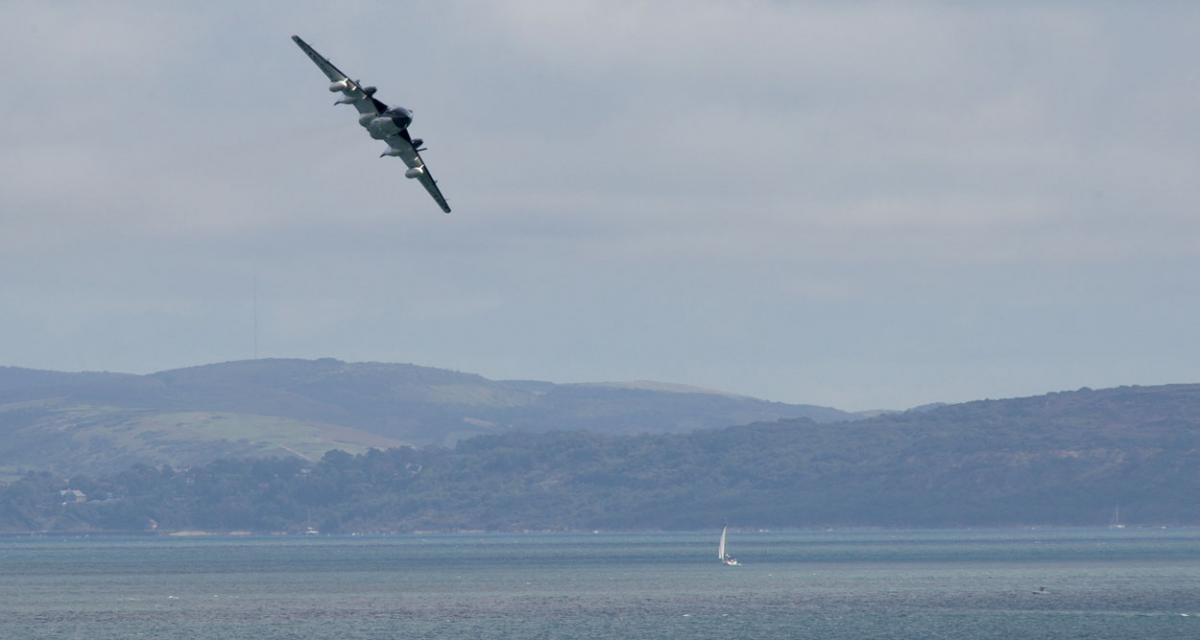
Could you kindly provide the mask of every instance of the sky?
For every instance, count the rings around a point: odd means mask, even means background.
[[[540,2],[295,3],[285,12],[273,3],[5,3],[0,6],[0,54],[6,74],[0,94],[0,366],[144,372],[259,356],[407,362],[507,377],[571,382],[660,379],[778,400],[861,410],[1118,385],[1200,381],[1200,125],[1200,4],[1078,2],[1020,3]],[[414,110],[413,135],[426,139],[425,159],[455,211],[447,217],[358,124],[352,107],[335,107],[324,76],[288,39],[297,33],[346,72],[378,88],[378,99]]]

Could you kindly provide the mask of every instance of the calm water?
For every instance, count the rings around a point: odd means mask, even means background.
[[[527,535],[459,535],[370,538],[0,538],[0,638],[172,639],[547,638],[595,639],[880,638],[1200,638],[1200,530],[1127,530],[730,533],[730,547],[746,566],[726,569],[714,558],[717,534]],[[1047,595],[1031,593],[1044,585]]]

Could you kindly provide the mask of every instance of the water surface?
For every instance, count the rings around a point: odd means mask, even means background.
[[[446,535],[380,537],[0,538],[0,638],[356,639],[361,638],[652,638],[656,639],[817,638],[1200,638],[1200,530],[1049,530],[730,533],[730,548],[745,566],[726,568],[715,559],[718,532],[674,534]]]

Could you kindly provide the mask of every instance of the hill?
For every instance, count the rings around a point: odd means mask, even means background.
[[[1130,525],[1199,525],[1200,513],[1200,384],[1080,391],[934,407],[851,422],[821,424],[805,419],[678,434],[615,436],[581,432],[513,433],[462,440],[453,448],[400,448],[357,455],[332,452],[316,464],[293,460],[221,462],[184,471],[143,467],[100,479],[30,476],[0,491],[0,529],[142,529],[151,518],[163,528],[301,530],[311,522],[327,532],[480,529],[700,529],[727,523],[743,527],[1105,525],[1117,504]],[[60,505],[60,490],[75,488],[102,500]]]
[[[69,373],[0,367],[0,475],[14,476],[25,470],[49,469],[59,473],[109,473],[136,463],[188,466],[224,457],[260,457],[266,455],[294,455],[314,459],[332,448],[357,453],[372,447],[447,445],[478,434],[576,429],[612,434],[667,433],[805,416],[822,421],[846,419],[850,414],[826,407],[778,403],[688,387],[658,383],[557,384],[538,381],[495,381],[473,374],[407,364],[349,363],[331,359],[311,360],[265,359],[198,366],[144,375],[112,373]]]

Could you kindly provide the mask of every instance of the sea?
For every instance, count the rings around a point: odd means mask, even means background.
[[[718,531],[680,533],[460,534],[375,536],[199,537],[107,537],[13,536],[0,538],[0,639],[344,640],[361,639],[768,639],[1109,638],[1200,639],[1200,529],[1054,529],[919,531],[730,531],[728,548],[743,566],[725,567],[717,558]]]

